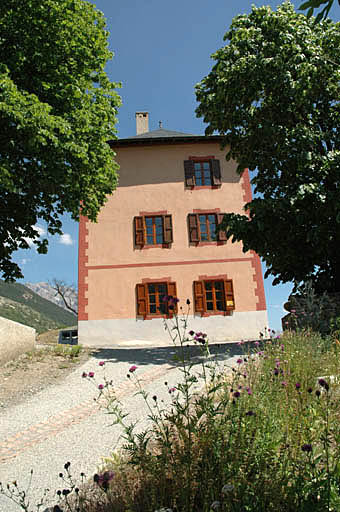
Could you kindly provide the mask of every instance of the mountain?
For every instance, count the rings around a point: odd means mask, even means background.
[[[38,333],[44,332],[50,329],[56,329],[77,324],[77,317],[70,312],[66,311],[52,302],[45,299],[27,287],[18,283],[6,283],[0,279],[0,316],[35,328]]]
[[[52,302],[67,311],[70,311],[66,307],[61,297],[60,297],[49,283],[45,282],[31,283],[27,282],[23,284],[25,286],[33,291],[37,294],[46,299]],[[76,290],[74,290],[74,295],[70,297],[70,303],[73,308],[77,311],[77,297]]]

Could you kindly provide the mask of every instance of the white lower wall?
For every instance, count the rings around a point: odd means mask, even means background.
[[[91,320],[78,322],[78,342],[83,345],[88,346],[107,347],[127,345],[151,346],[164,346],[173,344],[168,333],[165,329],[163,319],[146,320],[138,319],[121,319],[119,320]],[[202,318],[201,316],[189,316],[187,330],[201,331],[207,334],[210,342],[247,340],[258,339],[260,331],[268,326],[267,311],[255,311],[251,312],[234,312],[232,316],[214,316]],[[166,320],[171,325],[172,320]]]
[[[13,321],[0,317],[0,364],[3,364],[17,357],[23,353],[27,352],[35,348],[36,333],[35,329]]]

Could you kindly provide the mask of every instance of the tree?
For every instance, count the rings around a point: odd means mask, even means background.
[[[76,315],[78,315],[77,300],[77,292],[74,286],[68,285],[65,281],[54,278],[50,284],[50,285],[56,293],[55,296],[59,296],[63,302],[65,307]]]
[[[18,249],[27,249],[32,238],[39,253],[47,253],[48,239],[40,240],[36,225],[39,220],[46,223],[49,234],[62,234],[61,214],[69,212],[74,220],[79,220],[81,203],[82,214],[95,221],[100,208],[117,185],[117,165],[107,141],[116,136],[115,124],[120,98],[115,89],[119,84],[110,82],[104,70],[105,64],[113,56],[108,47],[104,16],[93,5],[83,0],[8,0],[0,4],[0,261],[0,270],[6,280],[23,277],[20,267],[12,260],[12,253]]]
[[[309,18],[313,15],[314,11],[314,9],[318,9],[319,7],[324,6],[321,12],[318,13],[316,17],[315,22],[317,23],[321,20],[326,18],[327,17],[332,6],[334,2],[334,0],[309,0],[300,5],[299,10],[307,10],[307,17]],[[338,0],[339,6],[340,4],[340,0]]]
[[[218,130],[224,137],[224,146],[229,145],[227,159],[234,158],[237,162],[240,175],[246,167],[253,173],[251,181],[255,188],[255,198],[245,207],[249,215],[229,213],[224,220],[227,236],[234,241],[243,241],[245,251],[252,249],[258,253],[267,265],[266,276],[275,275],[274,283],[293,281],[300,283],[311,278],[316,291],[340,291],[340,104],[339,99],[340,25],[327,20],[315,25],[313,18],[295,12],[292,4],[286,2],[274,12],[268,7],[253,8],[250,14],[236,17],[225,37],[229,43],[212,55],[216,62],[211,71],[195,88],[199,105],[196,111],[208,124],[206,135]]]

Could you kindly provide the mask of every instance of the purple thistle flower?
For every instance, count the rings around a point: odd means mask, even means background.
[[[312,393],[313,391],[313,390],[310,386],[307,390],[308,393]]]
[[[189,330],[189,335],[192,336],[194,336],[195,333],[192,329],[190,332]]]
[[[288,386],[287,385],[287,382],[286,381],[282,381],[281,385],[284,387]]]
[[[82,375],[83,378],[86,378],[88,376],[86,372],[83,372]]]
[[[295,387],[298,391],[301,387],[301,385],[298,381],[295,385]]]
[[[326,383],[325,379],[321,378],[318,381],[319,385],[324,388],[326,389],[327,392],[329,390],[329,386],[327,382]]]
[[[254,411],[250,410],[246,413],[246,416],[255,416],[256,413]]]
[[[320,397],[321,393],[320,390],[316,390],[315,393],[317,397]]]
[[[275,376],[279,375],[279,371],[276,367],[274,370],[274,375],[277,375]]]
[[[239,359],[238,358],[236,362],[238,363],[236,364],[241,364],[243,362],[241,358],[240,358]]]
[[[105,385],[101,384],[99,386],[98,384],[98,389],[101,390],[105,387],[103,386]]]
[[[130,374],[131,373],[136,372],[134,371],[138,368],[137,367],[136,365],[132,365],[129,369]]]
[[[104,361],[100,361],[99,364],[99,366],[104,366],[105,364],[105,362]]]
[[[247,388],[247,391],[248,395],[252,395],[252,390],[249,388]]]
[[[240,397],[240,393],[241,392],[237,391],[235,392],[234,392],[233,396],[236,398]]]
[[[176,391],[176,387],[172,387],[169,389],[169,393],[172,393]]]
[[[88,376],[91,378],[95,377],[94,376],[94,372],[89,372]]]
[[[301,450],[305,452],[312,452],[312,445],[310,444],[305,444],[301,446]]]
[[[255,343],[255,346],[259,346],[260,344],[259,340],[258,342],[257,340]]]

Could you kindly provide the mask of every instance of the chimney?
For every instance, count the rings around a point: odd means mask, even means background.
[[[145,133],[149,131],[149,113],[147,112],[136,112],[135,116],[136,118],[136,134],[139,135]]]

